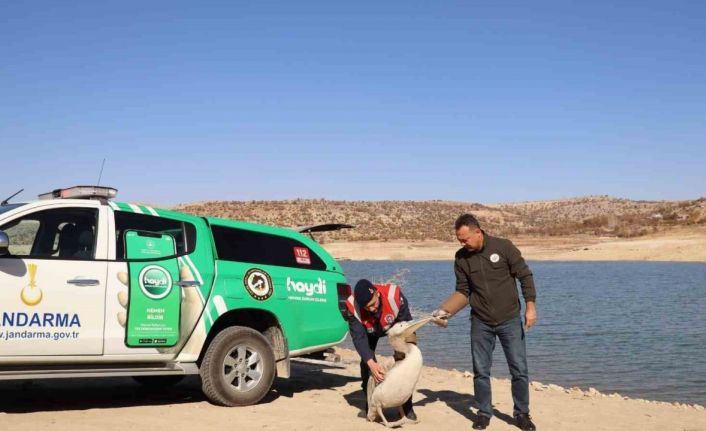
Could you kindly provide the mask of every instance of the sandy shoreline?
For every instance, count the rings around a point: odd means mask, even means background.
[[[528,260],[597,261],[661,261],[706,262],[706,226],[675,229],[667,232],[631,239],[603,238],[592,236],[548,237],[533,237],[519,236],[511,238]],[[334,242],[322,244],[336,259],[365,260],[451,260],[459,247],[458,243],[435,241],[393,241],[385,242],[362,241],[358,242]]]
[[[239,408],[216,407],[208,403],[201,393],[198,378],[191,377],[171,389],[144,389],[127,378],[74,380],[44,380],[32,382],[0,382],[0,422],[3,430],[51,430],[62,431],[146,429],[178,431],[200,429],[268,429],[308,430],[321,429],[352,430],[384,430],[382,425],[368,422],[359,415],[363,400],[359,387],[357,357],[351,350],[337,349],[347,367],[342,369],[325,369],[295,363],[292,379],[276,379],[274,391],[258,405]],[[532,416],[540,430],[706,430],[706,411],[700,406],[690,406],[623,398],[618,395],[606,395],[593,391],[574,390],[533,382],[531,388]],[[469,430],[475,411],[471,377],[462,372],[425,367],[414,397],[415,407],[421,423],[406,425],[403,429],[418,430]],[[512,405],[509,380],[493,379],[495,415],[488,430],[517,430],[511,423]]]

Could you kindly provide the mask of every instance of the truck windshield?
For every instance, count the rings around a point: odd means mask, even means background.
[[[25,203],[16,203],[14,204],[8,204],[1,206],[0,207],[0,215],[1,215],[6,212],[12,210],[21,206],[26,205]]]

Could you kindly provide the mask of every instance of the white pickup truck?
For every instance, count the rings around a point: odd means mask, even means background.
[[[322,351],[343,341],[348,331],[341,305],[351,293],[341,267],[317,242],[293,230],[199,216],[112,201],[118,191],[105,187],[81,186],[46,193],[36,202],[0,205],[0,379],[57,378],[127,376],[173,383],[185,374],[200,374],[205,394],[215,403],[229,406],[255,404],[270,390],[275,376],[290,377],[289,358]]]

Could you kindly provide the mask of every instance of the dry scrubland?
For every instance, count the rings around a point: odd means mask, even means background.
[[[194,214],[215,216],[288,227],[293,227],[333,222],[353,224],[356,228],[333,233],[317,234],[316,238],[337,258],[362,259],[450,259],[457,247],[453,233],[453,222],[460,213],[474,212],[488,233],[513,238],[528,259],[547,260],[644,260],[667,261],[706,261],[706,198],[683,201],[638,201],[601,196],[591,196],[561,200],[496,204],[488,204],[436,201],[341,201],[319,200],[259,201],[215,201],[179,205],[176,209]]]
[[[215,201],[178,205],[176,209],[193,214],[214,216],[274,225],[292,227],[335,222],[355,225],[356,229],[319,235],[320,240],[354,241],[427,240],[453,241],[453,222],[460,213],[471,212],[477,216],[487,231],[503,236],[563,236],[580,234],[601,237],[607,236],[625,238],[642,236],[668,230],[675,227],[706,225],[706,198],[686,201],[636,201],[599,196],[560,200],[487,205],[472,203],[437,201],[340,201],[318,200],[258,201]]]

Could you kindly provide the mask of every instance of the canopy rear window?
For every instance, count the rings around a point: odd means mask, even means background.
[[[288,237],[235,228],[220,226],[211,226],[219,259],[231,261],[288,267],[317,270],[326,270],[326,265],[319,256],[300,241]],[[308,257],[302,259],[304,255]]]

